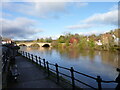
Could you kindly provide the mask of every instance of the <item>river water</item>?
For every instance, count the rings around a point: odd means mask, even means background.
[[[55,64],[56,63],[61,66],[67,67],[68,68],[72,67],[76,70],[85,74],[87,74],[91,76],[96,77],[99,75],[104,80],[115,80],[116,76],[117,78],[118,72],[117,73],[116,68],[120,66],[120,62],[119,57],[120,57],[120,53],[116,52],[102,51],[94,51],[86,50],[72,49],[66,49],[62,48],[58,49],[50,48],[42,48],[44,47],[37,48],[21,47],[21,49],[20,50],[29,52],[30,53],[42,57],[40,58],[44,58],[51,63]],[[75,74],[76,78],[95,87],[97,87],[97,85],[96,81],[85,77],[81,75]],[[104,84],[103,82],[102,87],[105,88],[115,88],[116,86],[117,85],[113,83],[109,84]],[[65,73],[69,75],[71,74],[69,73],[71,72],[60,69],[60,71]],[[76,82],[77,85],[84,88],[88,88],[82,84],[79,84]],[[64,77],[67,79],[69,78]]]

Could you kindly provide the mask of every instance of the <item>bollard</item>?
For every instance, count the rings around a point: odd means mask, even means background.
[[[56,69],[57,81],[58,84],[59,82],[59,73],[58,68],[58,64],[56,63],[55,65]]]
[[[75,90],[75,86],[74,75],[74,70],[72,66],[70,70],[71,71],[71,75],[72,83],[72,90]]]

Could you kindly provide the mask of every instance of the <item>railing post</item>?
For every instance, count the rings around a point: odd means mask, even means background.
[[[26,56],[26,51],[25,53],[25,58]]]
[[[58,68],[58,64],[56,63],[55,65],[56,69],[57,81],[58,84],[59,82],[59,73]]]
[[[26,53],[26,59],[27,57],[27,51]]]
[[[44,68],[46,68],[45,62],[45,58],[44,60],[43,58]]]
[[[120,68],[118,68],[115,70],[119,73],[116,79],[115,80],[116,83],[118,83],[115,89],[116,90],[120,90]]]
[[[37,56],[35,56],[36,58],[36,63],[38,63]]]
[[[33,58],[33,54],[31,54],[32,60],[33,61],[34,61]]]
[[[98,88],[98,90],[102,90],[101,83],[102,80],[100,76],[97,76]]]
[[[28,57],[30,60],[30,53],[28,53]]]
[[[24,50],[23,52],[23,57],[24,55]]]
[[[74,75],[74,70],[72,66],[70,70],[71,71],[71,75],[72,83],[72,90],[75,90],[75,86]]]
[[[46,62],[47,66],[48,78],[50,74],[49,69],[49,65],[48,61]]]
[[[41,58],[39,56],[39,62],[41,68]]]

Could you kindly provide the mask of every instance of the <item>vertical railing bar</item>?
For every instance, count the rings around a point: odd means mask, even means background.
[[[49,64],[48,61],[46,62],[47,66],[48,78],[50,74],[49,68]]]
[[[30,53],[28,53],[29,61],[30,59]]]
[[[33,54],[31,54],[32,58],[32,63],[33,61]]]
[[[43,58],[44,68],[46,68],[45,62],[45,58],[44,60]]]
[[[38,64],[37,56],[35,56],[36,58],[36,64]]]
[[[72,83],[72,90],[75,90],[75,85],[74,74],[74,70],[72,66],[70,70],[71,71],[71,75]]]
[[[24,50],[23,52],[23,57],[24,55]]]
[[[57,81],[58,84],[59,82],[59,73],[58,68],[58,64],[56,63],[55,65],[56,69]]]
[[[98,84],[98,90],[102,90],[101,82],[102,80],[100,76],[97,76],[97,80],[96,80]]]
[[[26,53],[26,59],[27,57],[27,51]]]
[[[41,68],[41,59],[40,61],[41,58],[39,56],[39,62]]]

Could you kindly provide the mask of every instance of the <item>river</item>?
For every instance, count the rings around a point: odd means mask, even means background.
[[[120,66],[120,62],[119,57],[120,57],[120,53],[116,52],[102,51],[94,51],[86,50],[72,49],[66,49],[62,48],[58,49],[50,48],[44,48],[42,47],[35,49],[27,47],[21,47],[20,50],[29,52],[30,53],[42,57],[40,58],[44,58],[51,63],[55,64],[56,63],[61,66],[67,67],[68,68],[72,67],[76,70],[85,74],[92,75],[90,76],[97,77],[97,75],[102,76],[100,77],[104,80],[115,80],[116,76],[117,78],[118,72],[117,73],[116,68]],[[81,80],[95,87],[97,87],[97,84],[95,80],[92,80],[88,78],[86,78],[80,75],[76,75],[76,78]],[[105,88],[115,88],[116,86],[116,84],[103,84],[102,87]],[[79,86],[84,88],[85,86],[81,84]],[[65,71],[61,71],[68,74],[70,73],[66,71]]]

